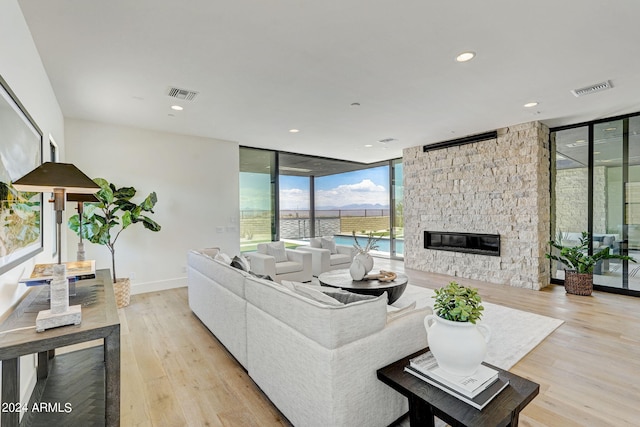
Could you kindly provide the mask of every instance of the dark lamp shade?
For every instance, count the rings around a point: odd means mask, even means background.
[[[100,200],[93,194],[66,193],[66,200],[72,202],[80,202],[85,203],[96,202],[100,202]]]
[[[13,182],[13,187],[19,191],[30,192],[52,192],[56,189],[64,189],[67,193],[86,194],[93,194],[100,190],[100,187],[76,167],[72,164],[62,163],[46,162],[24,176]]]

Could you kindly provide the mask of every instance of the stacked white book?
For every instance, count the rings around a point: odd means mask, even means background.
[[[405,369],[406,372],[412,374],[430,384],[437,387],[468,404],[478,409],[482,409],[497,395],[508,385],[508,380],[500,378],[498,371],[482,364],[472,376],[457,376],[451,374],[439,367],[435,358],[431,352],[428,351],[410,360],[410,364]]]

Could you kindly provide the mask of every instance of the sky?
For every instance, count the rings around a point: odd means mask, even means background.
[[[389,203],[388,166],[383,166],[364,170],[316,178],[315,182],[316,198],[316,209],[323,209],[356,204],[379,204],[387,207]],[[282,175],[280,179],[280,206],[281,210],[300,209],[309,209],[309,178],[288,176]]]
[[[389,206],[389,179],[387,166],[383,166],[364,170],[316,178],[315,182],[316,198],[316,209],[322,209],[338,207],[355,204],[365,204]],[[263,174],[242,173],[240,178],[241,194],[241,201],[240,205],[242,210],[253,209],[267,210],[270,206],[269,195],[269,175]],[[309,178],[301,177],[281,175],[279,183],[280,189],[280,210],[308,210],[310,197],[309,192]]]

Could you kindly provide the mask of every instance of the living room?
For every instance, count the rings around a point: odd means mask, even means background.
[[[367,142],[354,138],[358,143],[348,144],[343,140],[331,141],[323,135],[318,141],[304,147],[299,141],[316,126],[316,133],[321,134],[320,125],[299,123],[286,125],[284,119],[273,125],[266,123],[260,133],[278,126],[280,133],[270,132],[270,141],[265,138],[261,141],[238,138],[223,132],[215,133],[216,125],[222,130],[222,124],[215,122],[223,109],[235,110],[246,106],[246,115],[251,110],[272,110],[268,100],[274,93],[261,87],[252,80],[240,84],[249,86],[264,103],[252,106],[249,98],[236,100],[236,104],[229,103],[215,111],[201,113],[195,119],[202,127],[195,129],[180,113],[189,113],[190,106],[186,104],[184,112],[170,110],[164,93],[159,94],[158,106],[147,107],[154,96],[143,91],[135,92],[128,88],[126,108],[132,118],[128,120],[111,120],[112,114],[120,108],[109,95],[117,89],[119,81],[106,65],[102,75],[87,75],[80,66],[71,66],[64,70],[75,85],[69,88],[68,83],[57,80],[59,74],[47,68],[48,53],[37,43],[46,43],[43,39],[48,23],[55,15],[62,27],[64,22],[54,10],[64,10],[64,2],[52,6],[53,11],[35,1],[2,0],[0,4],[0,74],[42,131],[44,142],[44,161],[49,160],[47,146],[51,140],[57,146],[59,160],[75,164],[91,177],[102,176],[119,185],[133,185],[142,193],[157,191],[159,200],[154,218],[164,227],[160,233],[149,233],[142,229],[133,228],[123,239],[118,254],[118,264],[121,274],[133,278],[134,302],[127,313],[131,336],[142,342],[145,333],[149,333],[149,339],[155,339],[154,332],[144,320],[145,316],[162,317],[162,310],[156,311],[148,305],[170,305],[173,300],[185,304],[186,294],[179,293],[186,283],[186,253],[191,249],[218,246],[231,254],[240,254],[239,223],[239,145],[273,149],[327,157],[343,157],[366,163],[403,156],[403,149],[392,142],[382,143],[377,141],[390,137],[396,138],[404,145],[407,141],[399,126],[390,130],[376,127],[367,134]],[[638,339],[636,302],[634,298],[600,293],[595,301],[582,299],[566,298],[564,293],[553,287],[540,292],[491,285],[489,280],[484,280],[476,285],[484,291],[488,301],[559,318],[566,322],[561,333],[551,337],[515,371],[521,375],[530,375],[543,385],[544,398],[529,412],[524,412],[521,421],[530,425],[554,425],[554,416],[562,416],[567,425],[605,425],[607,418],[617,425],[632,424],[636,414],[633,401],[620,390],[634,382],[637,363],[632,355],[637,349]],[[454,97],[446,102],[442,100],[439,110],[446,111],[443,115],[453,116],[454,124],[439,116],[435,110],[416,111],[406,117],[406,121],[419,122],[423,136],[402,147],[419,151],[424,144],[439,142],[492,129],[503,129],[521,124],[563,118],[563,123],[575,123],[637,112],[638,87],[631,85],[629,72],[638,69],[635,59],[624,58],[618,51],[619,62],[608,57],[603,68],[577,78],[575,73],[564,72],[555,88],[565,96],[573,97],[568,90],[613,78],[614,86],[611,91],[576,99],[575,109],[552,115],[550,107],[560,102],[557,98],[548,100],[532,110],[523,109],[521,105],[537,97],[540,84],[536,82],[538,71],[529,72],[523,77],[512,78],[522,85],[531,87],[530,91],[520,93],[524,99],[517,105],[506,105],[499,109],[489,111],[482,103],[470,104],[471,99]],[[219,400],[243,398],[256,405],[245,418],[235,415],[235,425],[276,424],[277,412],[225,352],[223,348],[218,348],[214,356],[216,361],[229,369],[226,374],[238,379],[237,390],[226,396],[220,394],[220,389],[230,387],[227,382],[218,383],[216,394]],[[23,296],[25,289],[17,285],[17,279],[23,276],[35,263],[52,262],[55,245],[52,230],[54,212],[47,209],[44,213],[44,251],[13,269],[2,274],[0,281],[0,312],[6,316]],[[531,13],[539,28],[564,25],[559,18],[574,12],[570,6],[561,6],[564,10],[557,10],[558,6],[548,3],[555,16],[540,6],[534,11],[526,11],[524,6],[502,3],[498,6],[518,15]],[[360,90],[351,90],[340,98],[336,97],[331,99],[350,115],[348,119],[360,126],[377,121],[361,111],[369,107]],[[553,61],[540,59],[553,43],[546,38],[537,51],[531,53],[531,57],[513,70],[508,69],[516,66],[512,61],[503,59],[511,50],[501,51],[493,57],[494,62],[500,60],[508,75],[523,76],[526,69],[540,70],[541,63],[548,64]],[[463,67],[455,71],[463,86],[474,87],[480,99],[509,91],[486,83],[488,76],[478,73],[468,73],[474,61],[464,64],[452,64]],[[92,91],[97,86],[101,94],[93,95],[105,102],[97,108],[102,114],[94,117],[85,116],[82,107],[70,114],[63,106],[72,92]],[[183,78],[182,73],[191,68],[190,61],[181,56],[179,65],[155,64],[156,69],[168,69],[158,93],[163,92],[166,86],[176,84],[200,89],[202,82]],[[146,411],[136,422],[162,426],[163,420],[141,421],[145,416],[155,420],[158,414],[175,421],[174,425],[191,422],[188,408],[176,408],[174,400],[168,407],[176,410],[174,419],[168,416],[171,410],[161,411],[159,405],[152,407],[159,412],[152,416]],[[414,53],[421,51],[422,46],[408,35],[402,36],[402,23],[408,12],[396,11],[394,26],[389,32],[394,32],[393,42],[410,46]],[[381,58],[393,58],[396,47],[391,42],[387,45],[380,44],[380,57],[357,68],[365,74],[372,68],[380,67]],[[86,244],[87,258],[96,259],[100,268],[109,268],[109,253],[101,246]],[[155,115],[162,116],[165,122],[163,127],[153,128],[146,121],[134,119],[136,111],[151,109]],[[77,237],[68,231],[62,238],[63,252],[66,259],[75,259]],[[444,269],[443,260],[424,258],[415,254],[407,258],[406,268],[421,270],[425,263],[436,263]],[[624,40],[633,40],[636,30],[632,24],[619,25],[620,34],[609,36],[620,48]],[[608,365],[610,360],[618,360],[617,369],[609,368],[602,370],[615,379],[590,378],[585,374],[597,366]],[[547,223],[542,230],[536,229],[537,257],[542,258],[547,236],[551,235],[551,226]],[[220,347],[201,327],[197,331],[198,351],[203,353],[209,347]],[[137,373],[123,374],[123,400],[125,396],[127,378],[135,378],[142,372],[144,378],[151,378],[162,369],[150,374],[142,362]],[[254,60],[244,59],[237,67],[261,72],[261,65],[266,58],[257,56]],[[590,68],[593,64],[568,49],[553,54],[573,57],[578,67]],[[224,125],[240,129],[253,120],[238,112],[236,120]],[[148,15],[149,21],[145,25],[153,26],[153,5],[149,5],[149,9],[137,10],[135,17]],[[409,253],[422,250],[422,227],[409,249]],[[486,127],[473,127],[464,115],[485,118]],[[123,411],[143,411],[140,401],[132,400],[130,404],[123,404]],[[254,15],[246,26],[262,19],[261,12],[269,16],[269,11],[255,6]],[[621,7],[611,19],[625,22],[625,15],[632,16],[631,11]],[[93,13],[87,12],[93,19],[86,24],[98,26],[102,10],[95,8]],[[371,104],[385,104],[389,93],[380,93],[370,99]],[[625,95],[606,109],[601,99],[611,100],[622,91]],[[325,10],[321,17],[328,19],[342,11],[336,6],[331,10]],[[581,368],[570,367],[564,356],[585,359],[575,364]],[[434,80],[440,76],[418,78],[421,85],[432,85]],[[309,73],[315,82],[327,82],[331,77]],[[350,34],[355,49],[363,36],[354,31]],[[94,49],[94,56],[85,58],[88,63],[101,55],[100,50],[90,45],[87,51]],[[300,92],[296,98],[291,94],[290,103],[295,105],[308,94]],[[445,277],[435,275],[436,279],[418,278],[431,286]],[[129,398],[147,393],[137,388],[127,391]],[[50,43],[56,45],[72,44],[69,40],[51,38]],[[528,274],[525,280],[533,288],[542,286]],[[365,25],[369,32],[381,28],[373,20]],[[469,46],[467,40],[450,53],[454,55]],[[488,31],[484,21],[476,24],[478,33]],[[358,27],[357,13],[349,10],[353,26]],[[165,46],[149,42],[149,50],[163,50]],[[401,271],[406,265],[389,262],[391,268]],[[474,9],[470,6],[465,15],[471,24]],[[133,20],[126,23],[134,27],[145,20]],[[326,33],[318,23],[318,40]],[[530,264],[531,269],[538,278],[538,265]],[[301,128],[297,134],[288,132],[294,125]],[[428,204],[429,200],[425,189],[421,203]],[[204,91],[199,95],[203,98],[216,96]],[[441,227],[447,226],[434,218],[433,225]],[[576,390],[562,383],[570,383],[575,379]],[[507,30],[518,26],[515,21],[508,24]],[[151,366],[155,369],[157,355],[153,355]],[[366,10],[367,6],[359,3],[357,10]],[[226,15],[222,10],[216,22],[223,19]],[[493,265],[487,265],[485,271],[495,271]],[[181,311],[174,315],[180,319],[186,315]],[[173,341],[170,346],[177,349],[181,344]],[[577,393],[581,398],[567,397],[572,392]],[[117,34],[102,29],[106,33],[117,39]],[[137,76],[139,83],[145,79],[144,73]],[[271,29],[275,32],[281,22],[276,22]],[[160,340],[173,339],[160,333]],[[600,346],[590,347],[589,342],[599,342]],[[207,369],[216,370],[217,365],[207,365]],[[419,12],[436,12],[431,10],[418,8]],[[307,123],[315,114],[308,112]],[[126,40],[120,40],[120,47],[127,44]],[[376,16],[385,14],[376,8]],[[588,37],[600,37],[597,31]],[[583,353],[573,353],[571,346]],[[566,351],[561,359],[555,355]],[[365,147],[364,143],[371,143],[374,147]],[[625,375],[621,378],[617,371],[623,371]],[[171,387],[159,379],[163,387]],[[212,420],[200,419],[197,424]],[[603,389],[609,392],[605,400]],[[44,8],[40,14],[35,12],[39,8]],[[625,5],[629,10],[637,6]],[[361,101],[361,106],[350,105]],[[164,328],[170,327],[163,319]],[[140,329],[134,330],[133,325],[139,325]],[[268,72],[276,74],[279,68]],[[182,393],[179,398],[189,399]],[[602,325],[601,329],[595,327],[596,323]],[[566,46],[574,47],[568,40]],[[337,35],[333,43],[340,41]],[[481,60],[481,52],[475,60]],[[550,276],[550,270],[542,273]],[[447,56],[447,61],[456,62]],[[380,115],[376,118],[382,120],[384,116]],[[445,270],[436,274],[447,274]],[[190,328],[195,324],[187,322]],[[69,216],[74,210],[68,209]],[[85,28],[88,33],[93,29]],[[429,34],[432,39],[437,35]],[[532,235],[526,234],[528,240]]]

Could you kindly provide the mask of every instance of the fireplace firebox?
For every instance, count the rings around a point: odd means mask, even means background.
[[[500,256],[500,236],[496,234],[461,233],[452,232],[424,231],[424,245],[425,249],[441,250],[495,256]]]

